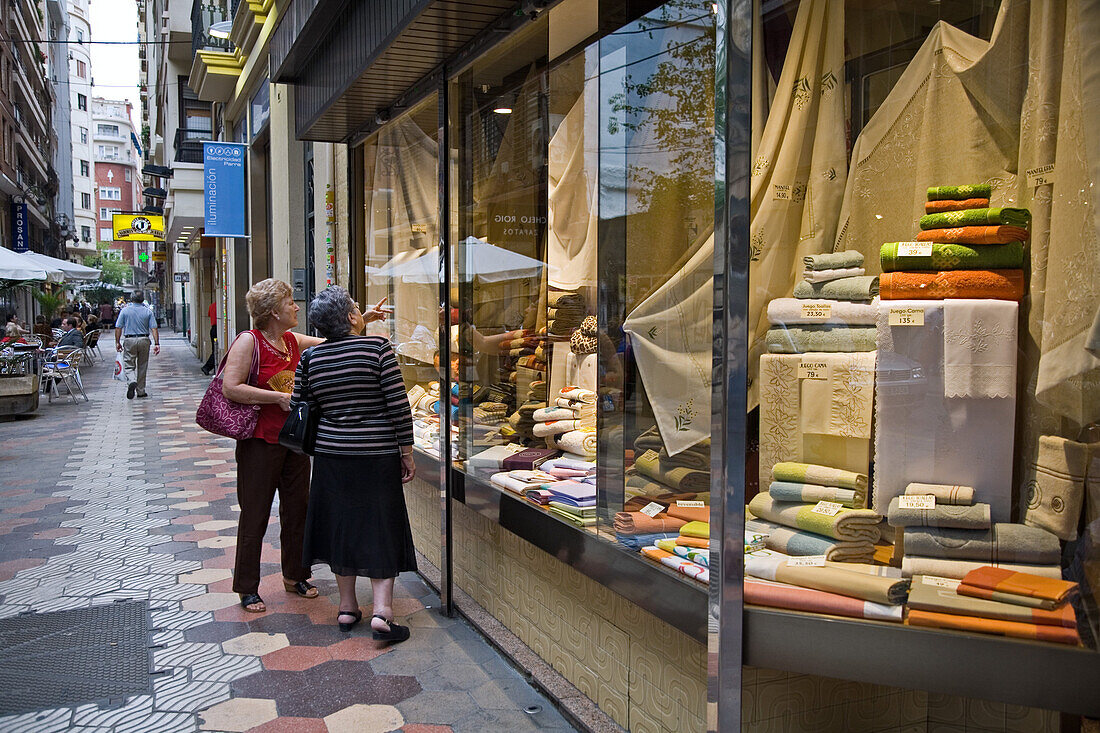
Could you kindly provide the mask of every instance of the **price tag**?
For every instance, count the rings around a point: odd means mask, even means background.
[[[818,555],[814,556],[810,556],[792,557],[785,562],[788,567],[824,567],[826,560],[825,555]]]
[[[888,315],[888,325],[893,326],[924,326],[924,310],[921,308],[890,308]]]
[[[933,249],[933,242],[928,242],[912,241],[910,242],[899,242],[897,249],[897,257],[931,257]]]
[[[791,200],[791,185],[785,185],[773,184],[773,196],[774,200]]]
[[[800,363],[798,371],[798,379],[804,379],[823,380],[828,378],[829,369],[827,362],[804,362]]]
[[[810,512],[828,516],[835,516],[843,509],[843,505],[835,502],[819,501]]]
[[[1042,185],[1046,185],[1053,184],[1054,180],[1055,164],[1049,164],[1026,170],[1025,173],[1028,187],[1036,187]]]
[[[903,495],[899,497],[899,509],[911,509],[928,510],[935,509],[935,495]]]
[[[706,503],[704,501],[692,500],[678,500],[674,502],[677,507],[690,508],[702,508],[706,506]]]
[[[652,518],[664,511],[665,511],[665,507],[659,503],[651,502],[641,509],[640,512]]]
[[[921,582],[925,585],[955,590],[961,582],[961,580],[936,576],[924,575]]]
[[[831,316],[831,304],[802,304],[801,309],[801,315],[803,319],[810,320],[828,320]]]

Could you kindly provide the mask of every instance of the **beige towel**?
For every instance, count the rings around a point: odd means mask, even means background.
[[[1067,541],[1076,539],[1078,523],[1084,496],[1085,473],[1088,462],[1088,445],[1055,436],[1040,436],[1037,459],[1028,467],[1025,482],[1028,491],[1025,524],[1044,529]]]

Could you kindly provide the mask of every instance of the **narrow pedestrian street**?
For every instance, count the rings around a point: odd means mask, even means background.
[[[315,568],[321,598],[306,600],[285,592],[280,579],[277,516],[273,516],[265,542],[260,593],[270,610],[262,615],[245,613],[231,589],[237,511],[233,441],[206,433],[194,423],[194,411],[208,382],[184,339],[168,333],[161,354],[150,359],[149,399],[126,401],[124,383],[112,379],[112,340],[103,340],[103,357],[81,371],[89,400],[45,399],[35,416],[0,422],[0,641],[0,684],[21,697],[26,711],[0,718],[0,731],[151,731],[290,731],[294,733],[573,730],[553,706],[461,617],[447,618],[438,612],[438,595],[418,576],[406,573],[397,580],[394,606],[399,619],[413,628],[410,641],[391,646],[372,640],[367,623],[343,634],[337,628],[336,582],[326,568]],[[46,651],[51,617],[37,615],[103,606],[136,607],[133,601],[147,602],[151,672],[142,693],[95,698],[108,681],[107,665],[59,669]],[[27,618],[41,619],[41,636],[25,635],[15,644],[3,624]],[[369,615],[370,585],[359,582],[360,602]]]

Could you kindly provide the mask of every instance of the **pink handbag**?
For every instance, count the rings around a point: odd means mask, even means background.
[[[260,405],[248,405],[235,402],[226,397],[222,392],[223,380],[222,375],[229,351],[227,350],[201,401],[196,413],[196,423],[207,431],[237,440],[243,440],[253,437],[259,415]],[[258,379],[259,369],[259,344],[253,334],[254,348],[247,384],[254,385]]]

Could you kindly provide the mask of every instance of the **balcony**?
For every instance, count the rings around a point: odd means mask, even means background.
[[[175,134],[174,145],[175,153],[174,162],[191,163],[203,163],[203,149],[202,142],[211,138],[211,130],[197,130],[178,128]]]
[[[234,50],[231,42],[226,38],[219,38],[212,36],[209,32],[210,27],[215,23],[221,22],[232,19],[224,0],[194,0],[191,9],[192,41],[192,56],[196,56],[200,50],[210,50],[230,53]]]

